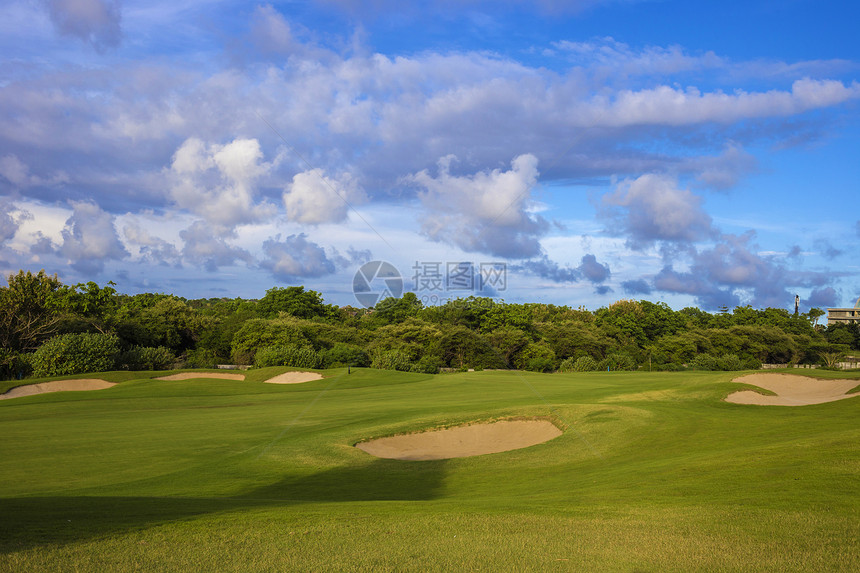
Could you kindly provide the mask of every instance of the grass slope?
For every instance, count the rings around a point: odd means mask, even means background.
[[[859,398],[796,408],[733,405],[721,400],[738,387],[729,372],[545,374],[482,372],[434,376],[370,370],[327,371],[323,380],[289,386],[261,383],[285,369],[250,371],[245,382],[210,379],[159,381],[150,378],[166,373],[108,373],[97,376],[120,384],[108,390],[48,394],[0,401],[0,570],[367,571],[525,570],[686,571],[855,571],[860,568]],[[406,431],[508,416],[550,416],[566,429],[562,437],[531,448],[487,456],[430,462],[377,460],[351,446],[359,440]]]

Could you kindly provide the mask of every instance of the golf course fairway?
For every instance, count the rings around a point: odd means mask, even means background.
[[[795,407],[737,404],[724,400],[735,391],[772,392],[732,380],[750,372],[604,372],[560,374],[491,371],[433,375],[362,369],[321,371],[323,378],[299,383],[266,384],[288,368],[246,370],[243,380],[203,376],[156,380],[179,372],[106,372],[75,376],[116,384],[100,390],[54,392],[0,400],[0,571],[684,571],[860,571],[860,397]],[[550,420],[563,434],[542,443],[500,453],[424,461],[377,458],[354,446],[372,439],[480,423],[531,419]],[[819,372],[817,378],[860,379],[858,373]],[[0,381],[0,393],[17,384]]]

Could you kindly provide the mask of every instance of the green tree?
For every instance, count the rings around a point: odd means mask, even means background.
[[[300,318],[309,319],[315,317],[326,317],[335,310],[324,303],[321,294],[312,290],[305,290],[303,286],[292,286],[284,288],[274,287],[266,291],[265,296],[259,301],[258,308],[261,317],[274,318],[280,313],[285,313]]]
[[[43,269],[34,275],[31,271],[21,271],[7,277],[8,286],[0,288],[0,346],[14,352],[29,352],[34,350],[46,340],[57,332],[62,318],[62,298],[59,292],[62,286],[56,275],[48,276]]]

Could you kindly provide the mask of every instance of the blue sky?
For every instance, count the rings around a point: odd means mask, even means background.
[[[626,297],[712,310],[744,304],[792,308],[795,293],[805,308],[851,305],[860,293],[860,211],[856,209],[860,176],[860,49],[855,30],[860,11],[856,2],[819,0],[700,1],[642,0],[396,2],[388,0],[271,2],[205,1],[11,0],[0,9],[0,272],[45,269],[67,283],[114,281],[121,292],[168,292],[187,297],[260,297],[272,286],[302,285],[321,292],[329,303],[357,305],[352,281],[362,263],[387,260],[402,273],[406,286],[428,302],[474,294],[595,309]],[[506,271],[479,290],[482,266]],[[449,281],[448,269],[474,273],[472,282]]]

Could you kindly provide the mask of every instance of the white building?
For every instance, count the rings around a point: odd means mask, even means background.
[[[860,297],[853,308],[828,308],[827,322],[828,326],[832,324],[845,323],[860,323]]]

